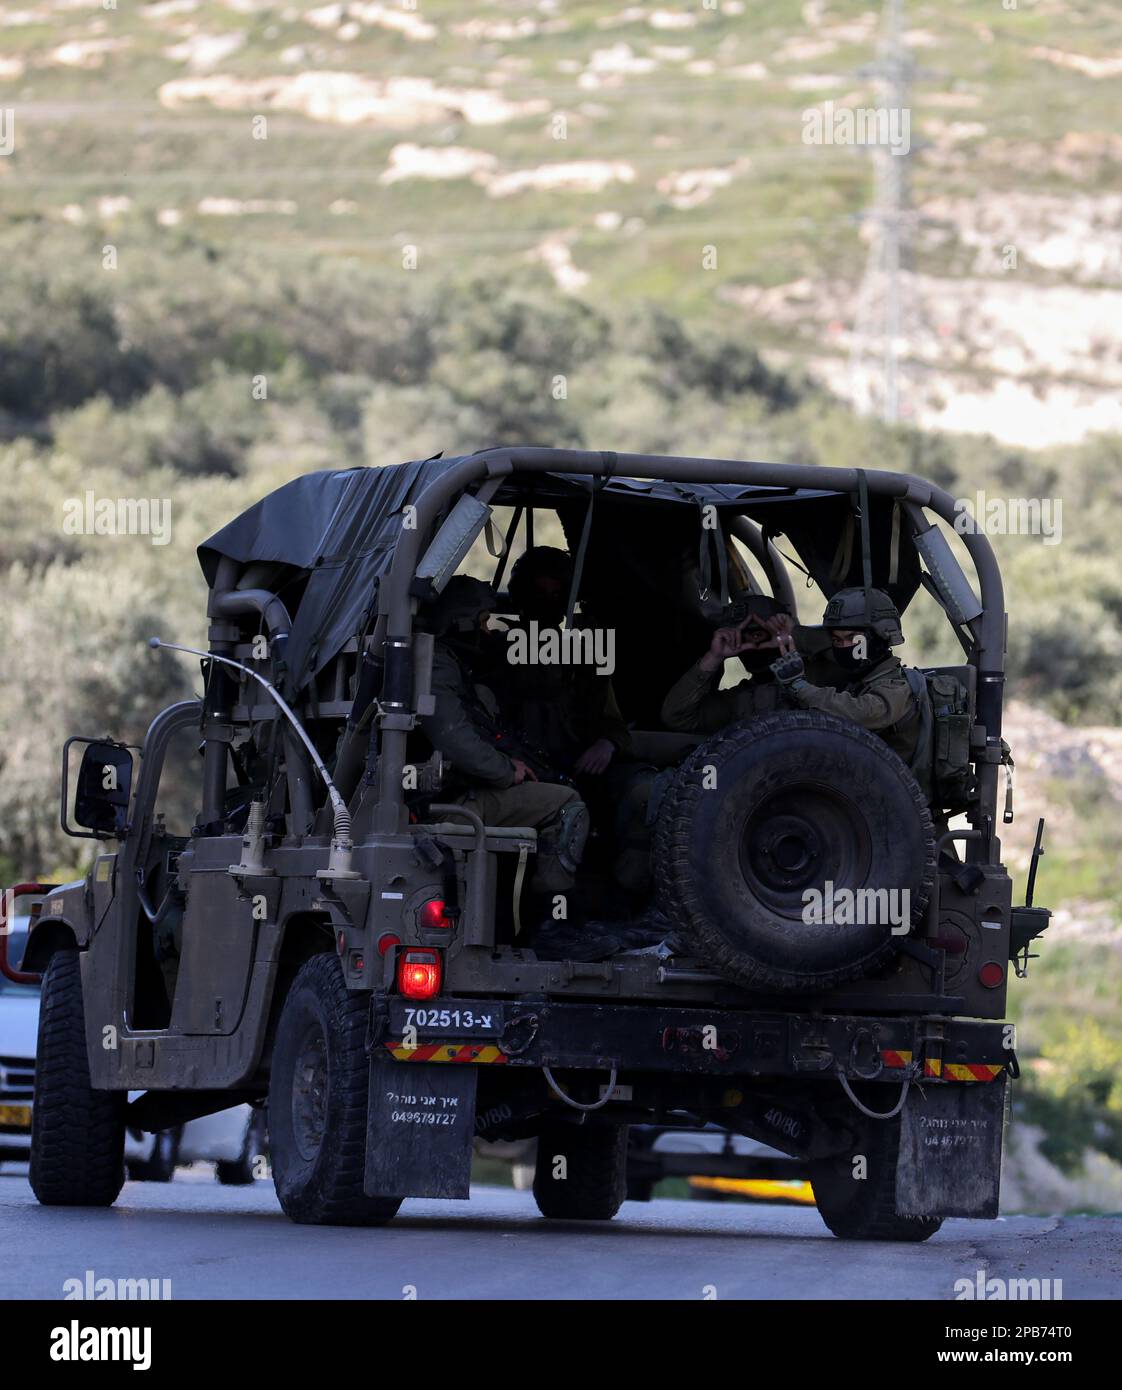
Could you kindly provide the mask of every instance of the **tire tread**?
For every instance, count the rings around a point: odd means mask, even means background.
[[[124,1147],[125,1123],[121,1095],[91,1088],[79,956],[77,949],[60,949],[51,956],[42,984],[32,1125],[30,1183],[39,1202],[45,1205],[112,1206],[124,1183]]]
[[[781,971],[746,956],[717,933],[702,906],[693,872],[691,830],[697,811],[698,799],[704,792],[699,772],[704,765],[725,763],[747,743],[773,732],[789,731],[795,722],[803,729],[845,733],[895,772],[906,786],[920,821],[928,850],[921,887],[913,897],[913,917],[918,918],[926,908],[934,883],[936,863],[934,821],[921,788],[902,761],[880,736],[821,711],[780,711],[730,725],[698,746],[681,766],[661,806],[652,855],[657,900],[674,928],[699,946],[700,954],[717,972],[733,982],[751,990],[809,991],[834,986],[865,976],[885,962],[896,949],[891,938],[848,967],[831,970],[828,975],[795,969]]]
[[[626,1126],[580,1125],[553,1123],[543,1127],[539,1137],[533,1191],[538,1208],[543,1216],[553,1219],[610,1220],[615,1216],[626,1197],[626,1160],[628,1131]],[[566,1179],[559,1180],[552,1177],[553,1159],[563,1153],[568,1159]]]

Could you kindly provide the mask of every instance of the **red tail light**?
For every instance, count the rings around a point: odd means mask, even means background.
[[[439,993],[442,980],[441,958],[439,951],[424,949],[407,949],[401,953],[397,965],[397,986],[400,993],[409,999],[422,1000],[431,999]]]
[[[453,919],[447,914],[445,901],[441,899],[432,899],[423,904],[418,912],[418,923],[421,929],[437,929],[452,930],[455,924]]]
[[[978,974],[979,981],[985,988],[992,989],[998,988],[1003,982],[1005,978],[1005,972],[1003,966],[997,962],[989,962],[982,965]]]

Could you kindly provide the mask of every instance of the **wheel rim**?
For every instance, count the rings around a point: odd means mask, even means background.
[[[821,890],[828,881],[838,888],[860,888],[866,884],[872,858],[872,839],[866,819],[857,804],[838,790],[815,783],[784,787],[755,806],[745,821],[740,839],[739,861],[747,892],[776,913],[802,920],[807,889]]]
[[[292,1091],[292,1116],[293,1136],[298,1151],[304,1160],[311,1161],[317,1157],[322,1146],[326,1125],[328,1082],[328,1065],[326,1040],[319,1024],[311,1024],[305,1033],[298,1050],[294,1069]]]

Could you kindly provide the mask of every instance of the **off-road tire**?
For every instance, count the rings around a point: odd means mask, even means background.
[[[79,955],[76,949],[61,949],[52,954],[42,982],[31,1143],[29,1182],[39,1202],[45,1205],[110,1206],[118,1197],[124,1181],[125,1099],[124,1094],[94,1090],[90,1084]]]
[[[931,1237],[941,1228],[942,1218],[901,1216],[896,1212],[896,1170],[902,1121],[899,1115],[890,1120],[865,1120],[851,1152],[813,1163],[810,1176],[819,1214],[830,1231],[840,1239],[919,1243]],[[859,1153],[866,1158],[866,1175],[862,1180],[854,1177],[854,1159]]]
[[[936,870],[935,828],[928,805],[914,776],[881,737],[850,721],[814,710],[787,710],[731,725],[701,744],[679,768],[660,809],[653,850],[658,900],[674,929],[696,955],[729,980],[754,991],[817,991],[868,975],[893,955],[897,941],[888,923],[807,925],[803,917],[803,892],[836,877],[836,887],[908,889],[913,922],[923,918]],[[790,871],[758,849],[771,834],[794,845],[798,863]]]
[[[367,1129],[369,1060],[364,1047],[370,998],[347,990],[337,956],[329,952],[314,956],[301,967],[284,1001],[274,1043],[268,1103],[268,1122],[273,1179],[281,1207],[292,1220],[301,1224],[370,1226],[386,1223],[397,1213],[401,1199],[368,1197],[363,1190]]]
[[[536,1203],[542,1215],[552,1219],[610,1220],[615,1216],[626,1197],[628,1131],[626,1126],[550,1122],[539,1133],[533,1190]],[[561,1156],[566,1160],[566,1177],[553,1177],[556,1160]]]

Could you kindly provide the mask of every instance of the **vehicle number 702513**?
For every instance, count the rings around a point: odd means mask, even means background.
[[[407,1007],[405,1011],[405,1025],[417,1028],[455,1029],[464,1030],[490,1030],[493,1026],[493,1016],[488,1013],[481,1013],[473,1010],[447,1009],[431,1009]]]

